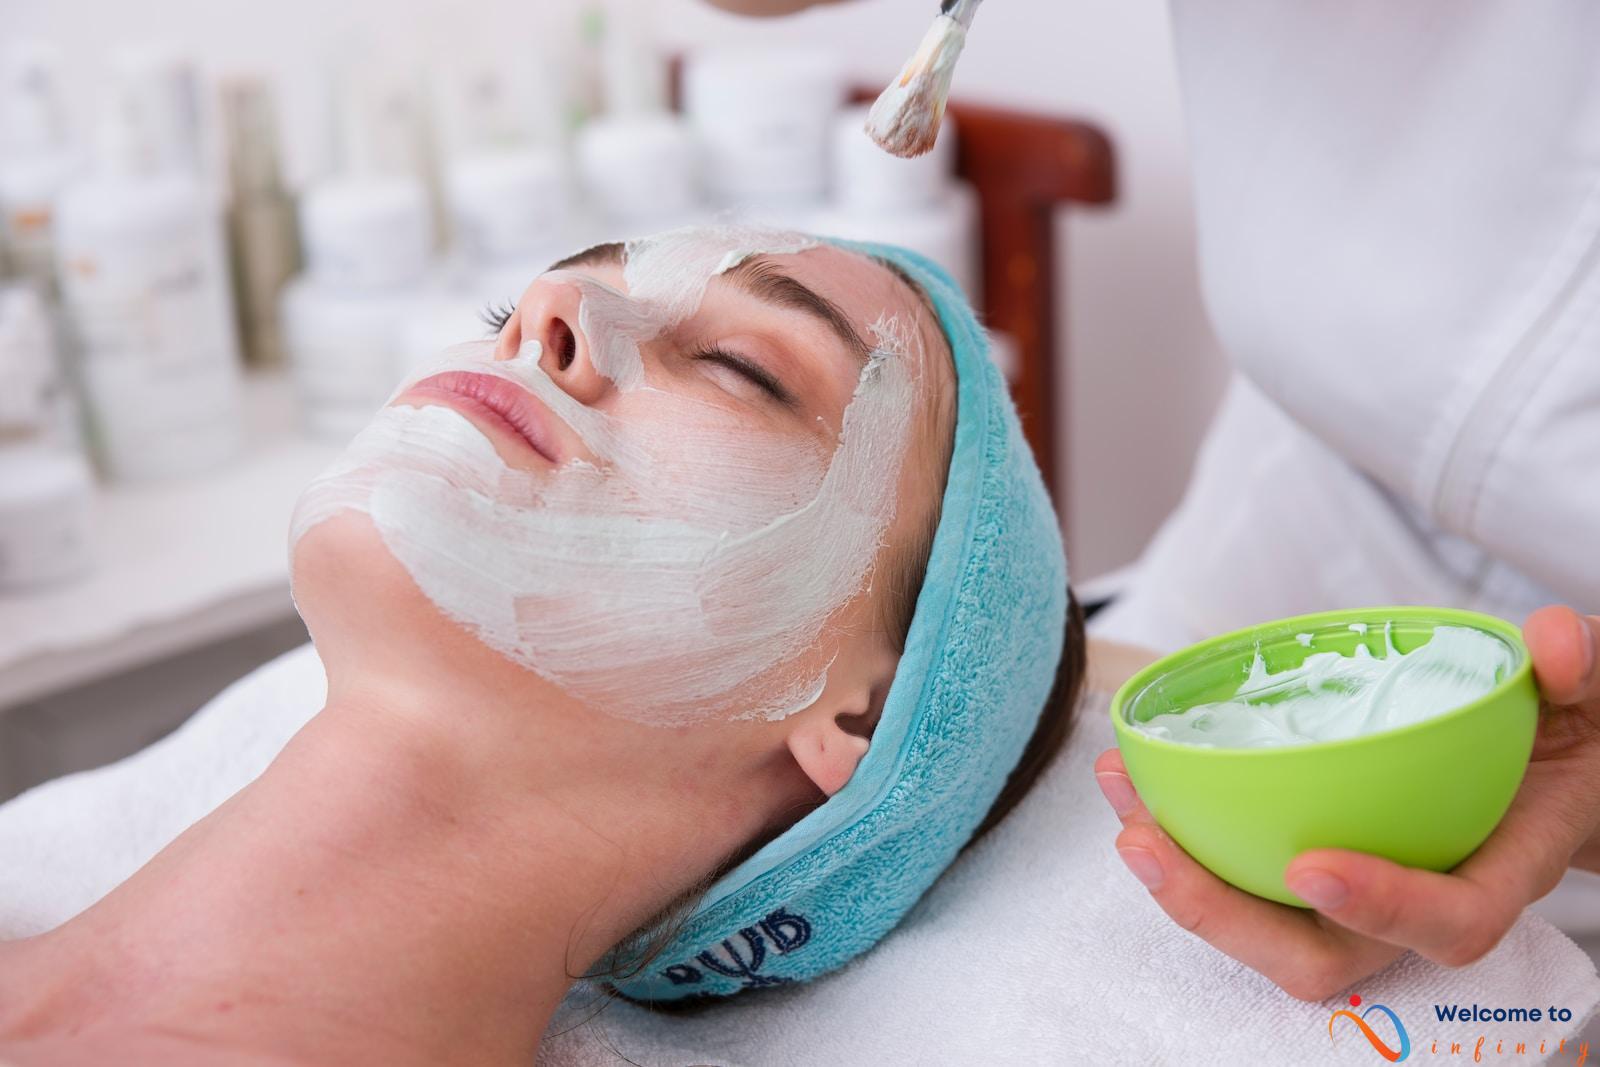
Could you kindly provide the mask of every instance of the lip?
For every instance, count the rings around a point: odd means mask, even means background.
[[[472,415],[522,442],[552,464],[559,465],[563,459],[556,434],[551,429],[549,414],[532,394],[506,379],[493,375],[469,371],[448,371],[422,379],[406,391],[406,395],[426,396],[443,400],[464,414]]]

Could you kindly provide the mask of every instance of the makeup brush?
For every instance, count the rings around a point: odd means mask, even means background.
[[[955,65],[964,44],[967,32],[981,0],[943,0],[940,11],[915,53],[903,66],[897,78],[886,87],[871,108],[865,130],[876,143],[895,156],[910,158],[926,153],[933,147],[941,123]]]

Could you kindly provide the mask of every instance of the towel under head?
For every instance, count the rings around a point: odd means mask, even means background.
[[[956,856],[983,818],[1025,749],[1051,688],[1062,647],[1067,607],[1066,561],[1058,522],[1002,375],[988,353],[988,339],[955,282],[924,256],[893,246],[834,239],[838,247],[891,261],[921,285],[930,297],[952,352],[957,386],[957,421],[942,510],[905,648],[867,752],[843,789],[715,882],[669,943],[635,974],[608,979],[623,995],[639,1000],[675,1000],[806,980],[835,969],[867,949],[894,927]],[[617,953],[619,963],[657,934],[653,932]]]

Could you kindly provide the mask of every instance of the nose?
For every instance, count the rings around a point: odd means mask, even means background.
[[[556,279],[537,279],[524,293],[497,346],[496,360],[513,359],[523,342],[536,341],[541,345],[539,367],[570,395],[584,404],[593,404],[611,388],[611,382],[598,372],[592,363],[590,346],[579,325],[581,293],[573,283]]]

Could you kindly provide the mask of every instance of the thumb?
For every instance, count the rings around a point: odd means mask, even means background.
[[[1559,705],[1574,705],[1600,702],[1600,616],[1584,616],[1567,607],[1552,605],[1535,610],[1524,624],[1523,635],[1532,659],[1533,670],[1542,694],[1549,703]]]

